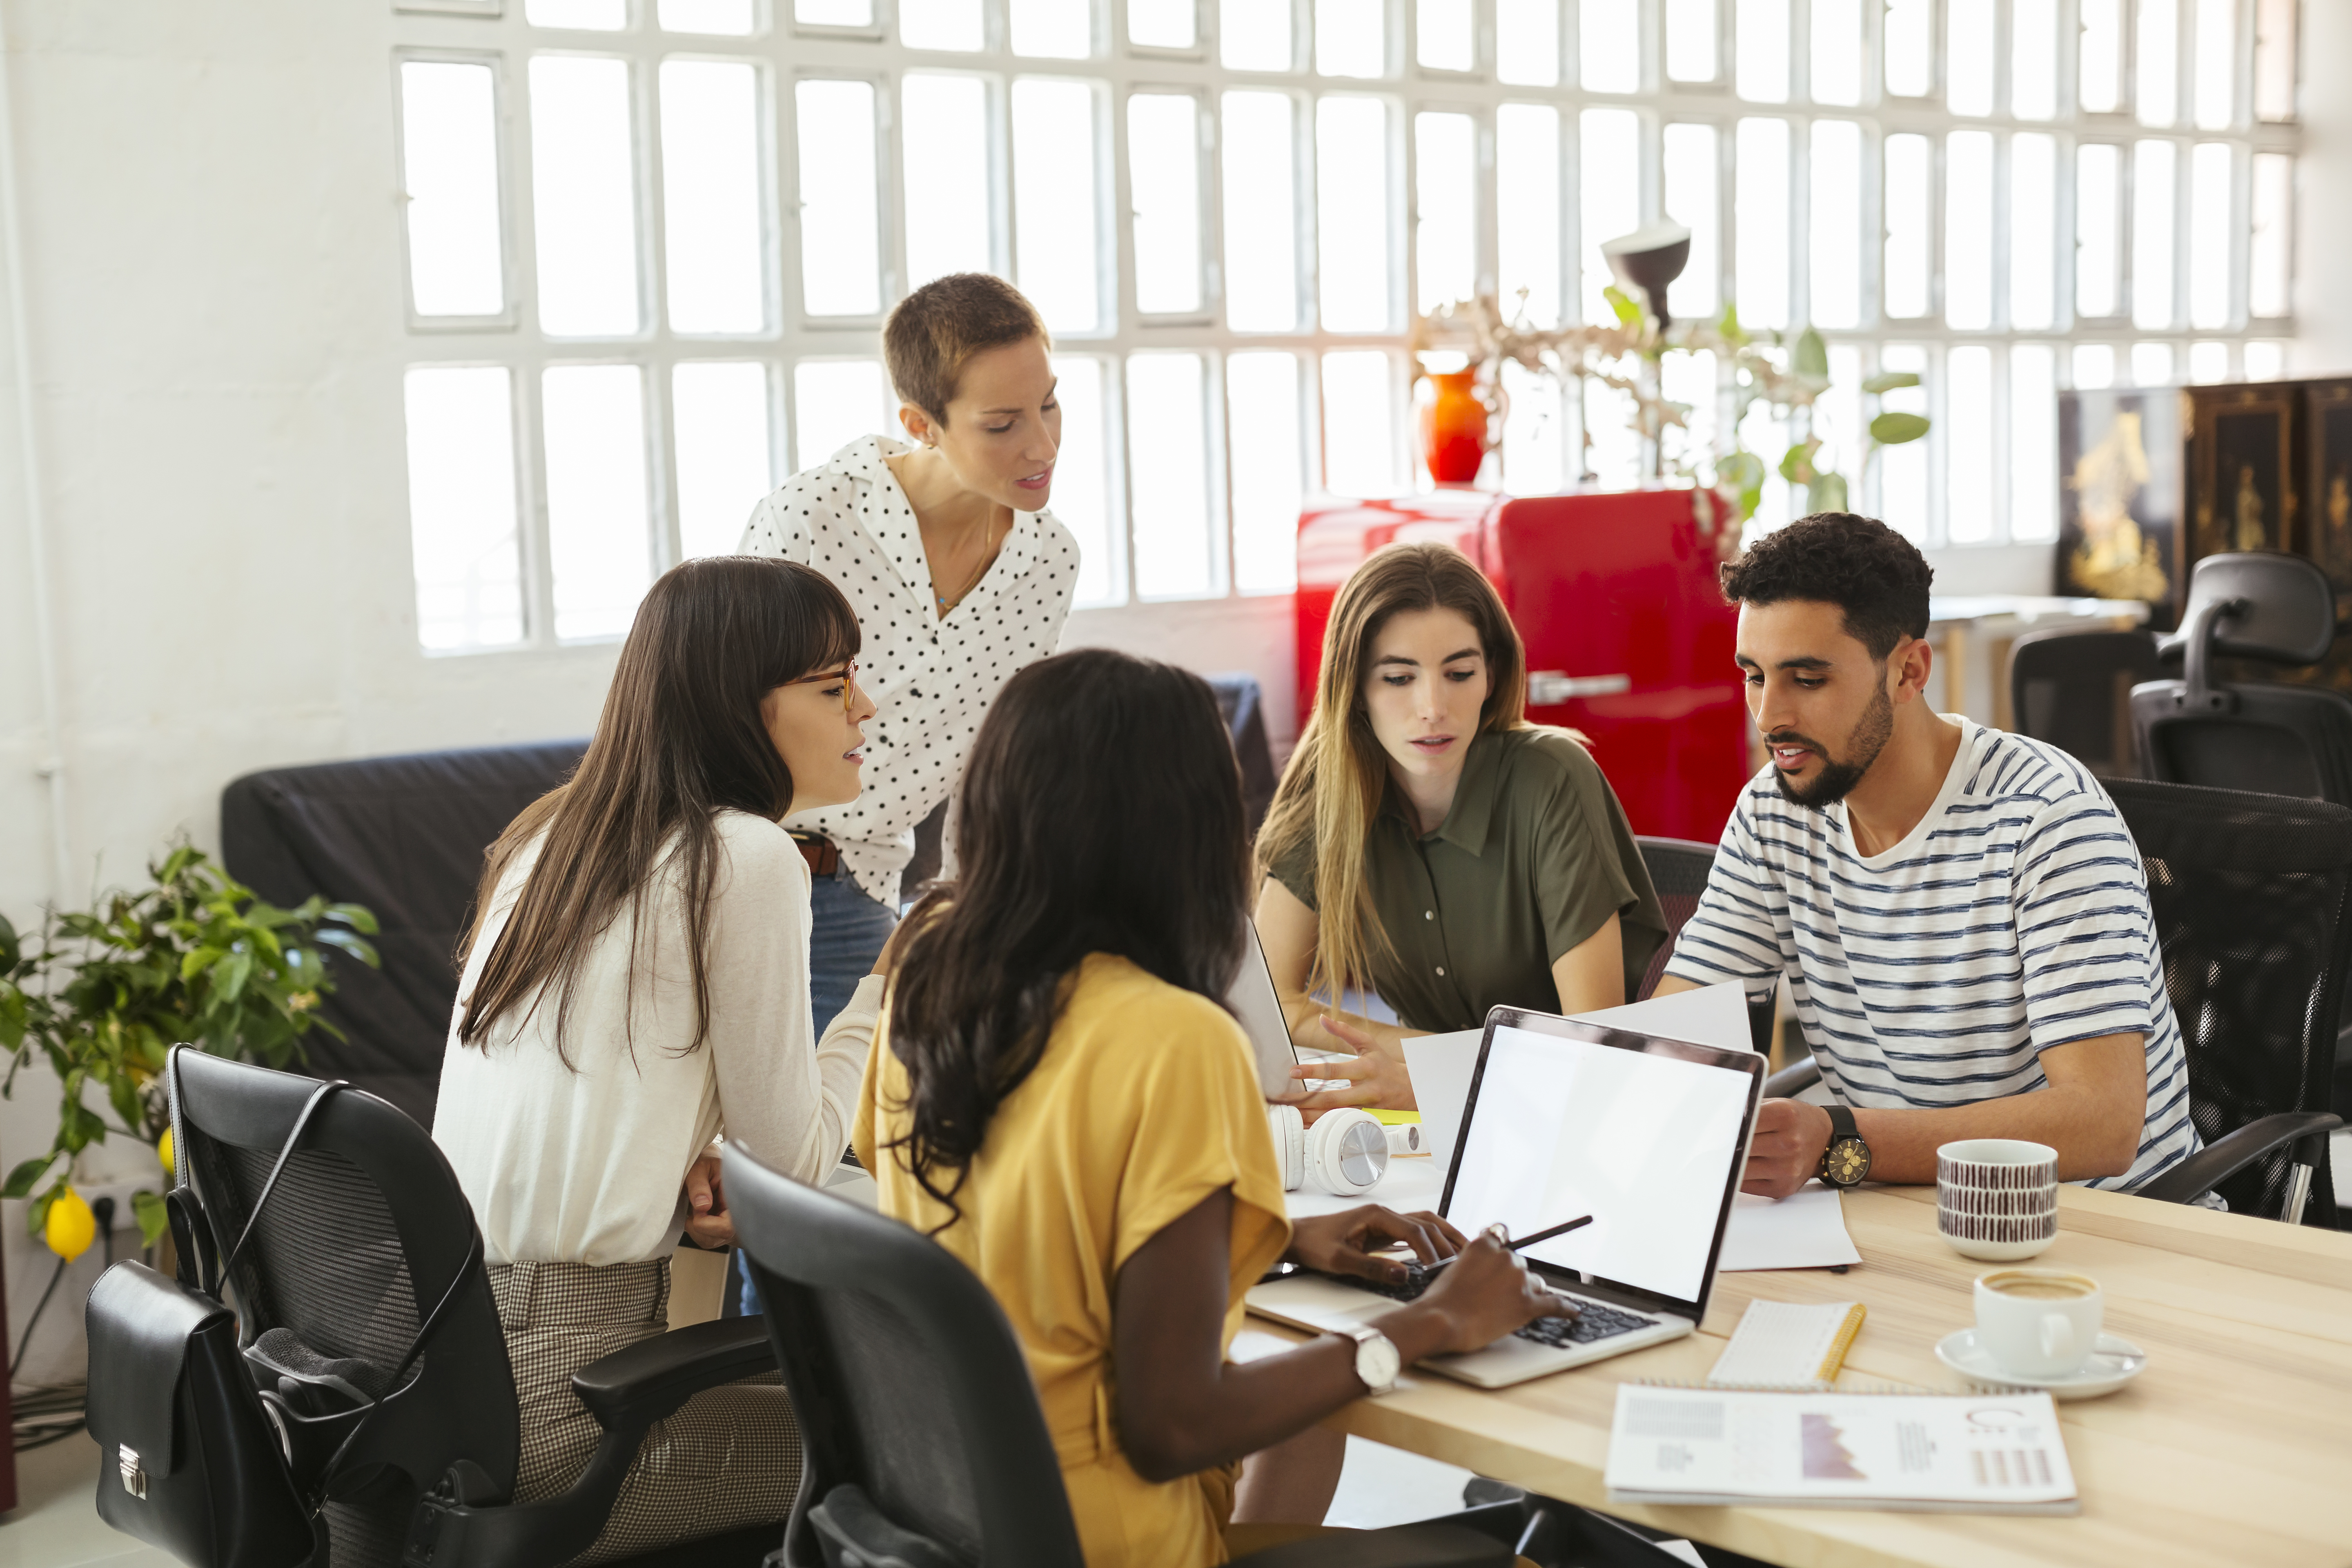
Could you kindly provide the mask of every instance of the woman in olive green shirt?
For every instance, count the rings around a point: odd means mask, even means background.
[[[1348,1081],[1299,1101],[1308,1110],[1343,1105],[1415,1109],[1400,1042],[1412,1034],[1477,1028],[1496,1004],[1549,1012],[1582,1013],[1631,1001],[1667,928],[1622,806],[1596,764],[1570,733],[1526,722],[1524,648],[1494,588],[1465,556],[1443,544],[1404,544],[1379,551],[1341,588],[1326,635],[1316,710],[1286,768],[1257,849],[1266,875],[1255,910],[1258,931],[1298,1047],[1358,1052],[1356,1060],[1317,1063],[1298,1075]],[[1379,994],[1398,1012],[1400,1026],[1333,1014],[1310,998],[1320,988],[1336,1001],[1350,988]]]

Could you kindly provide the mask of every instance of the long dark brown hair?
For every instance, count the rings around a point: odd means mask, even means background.
[[[666,573],[646,593],[624,646],[593,738],[571,779],[525,809],[489,848],[460,965],[491,918],[496,890],[519,854],[544,837],[521,893],[478,980],[458,1027],[460,1042],[487,1048],[488,1030],[502,1017],[520,1010],[520,1028],[554,994],[556,1052],[570,1068],[564,1043],[574,981],[592,943],[625,912],[633,923],[629,1014],[651,922],[644,918],[655,875],[671,858],[678,864],[697,1011],[690,1052],[706,1039],[709,1007],[706,952],[709,902],[720,867],[715,813],[732,808],[777,821],[790,810],[794,784],[761,718],[761,700],[773,688],[847,661],[861,646],[856,616],[837,587],[813,568],[772,558],[729,556],[688,561]]]
[[[1066,994],[1066,979],[1090,953],[1119,954],[1161,980],[1222,1003],[1241,963],[1248,879],[1247,837],[1237,763],[1213,694],[1200,677],[1171,666],[1108,650],[1088,649],[1045,658],[1013,676],[991,708],[966,765],[959,798],[959,881],[919,907],[898,963],[887,1043],[908,1074],[908,1131],[895,1142],[921,1187],[960,1217],[954,1198],[999,1107],[1036,1066]]]
[[[1373,553],[1342,584],[1326,628],[1315,706],[1286,768],[1257,843],[1258,860],[1268,868],[1308,845],[1313,847],[1318,928],[1309,989],[1326,986],[1336,1002],[1350,986],[1371,991],[1373,959],[1390,955],[1387,940],[1370,903],[1365,846],[1388,787],[1388,759],[1371,727],[1363,692],[1374,643],[1389,619],[1400,612],[1450,608],[1470,621],[1479,637],[1489,681],[1478,732],[1494,733],[1524,728],[1527,684],[1523,644],[1495,587],[1468,558],[1448,544],[1419,542],[1392,544]]]

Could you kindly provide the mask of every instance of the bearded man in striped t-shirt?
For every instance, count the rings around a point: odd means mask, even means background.
[[[1743,1190],[1783,1197],[1821,1173],[1832,1141],[1850,1175],[1853,1135],[1864,1142],[1871,1179],[1931,1184],[1937,1145],[1971,1137],[2024,1138],[2056,1149],[2060,1178],[2113,1189],[2135,1188],[2200,1147],[2189,1112],[2183,1041],[2168,1002],[2140,855],[2112,801],[2080,763],[2049,745],[1933,711],[1927,700],[1930,569],[1916,547],[1882,522],[1842,512],[1811,516],[1759,541],[1721,572],[1727,597],[1739,605],[1736,658],[1747,677],[1748,707],[1770,754],[1727,823],[1705,897],[1679,938],[1658,994],[1737,978],[1757,991],[1785,973],[1799,1022],[1836,1106],[1768,1099],[1759,1120]]]

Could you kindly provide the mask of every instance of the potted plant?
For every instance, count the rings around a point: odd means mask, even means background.
[[[64,1257],[89,1245],[94,1227],[88,1206],[71,1186],[75,1155],[111,1135],[154,1146],[169,1170],[169,1100],[163,1079],[170,1047],[185,1041],[215,1054],[280,1067],[308,1059],[302,1040],[314,1029],[342,1037],[317,1010],[335,985],[322,950],[332,947],[373,967],[380,961],[365,937],[377,930],[369,910],[312,897],[290,910],[266,903],[184,841],[149,866],[148,887],[107,892],[89,912],[49,912],[29,943],[0,917],[0,1045],[11,1060],[0,1094],[13,1095],[17,1072],[37,1054],[48,1062],[61,1083],[58,1122],[49,1152],[16,1163],[0,1187],[0,1196],[32,1199],[27,1222]],[[153,1245],[168,1226],[161,1194],[142,1190],[131,1200],[145,1242]],[[103,1110],[87,1104],[93,1086]]]

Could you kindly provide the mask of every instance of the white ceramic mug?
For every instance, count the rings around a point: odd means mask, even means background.
[[[2044,1251],[2056,1239],[2056,1152],[2048,1145],[2021,1140],[1982,1139],[1956,1142],[1940,1146],[1937,1152],[1939,1234],[1962,1255],[1990,1262],[2017,1262]]]
[[[2059,1270],[2014,1268],[1992,1271],[1977,1279],[1974,1288],[1978,1342],[2000,1369],[2027,1376],[2060,1377],[2079,1370],[2094,1352],[2103,1319],[2103,1298],[2096,1282],[2085,1276]]]

